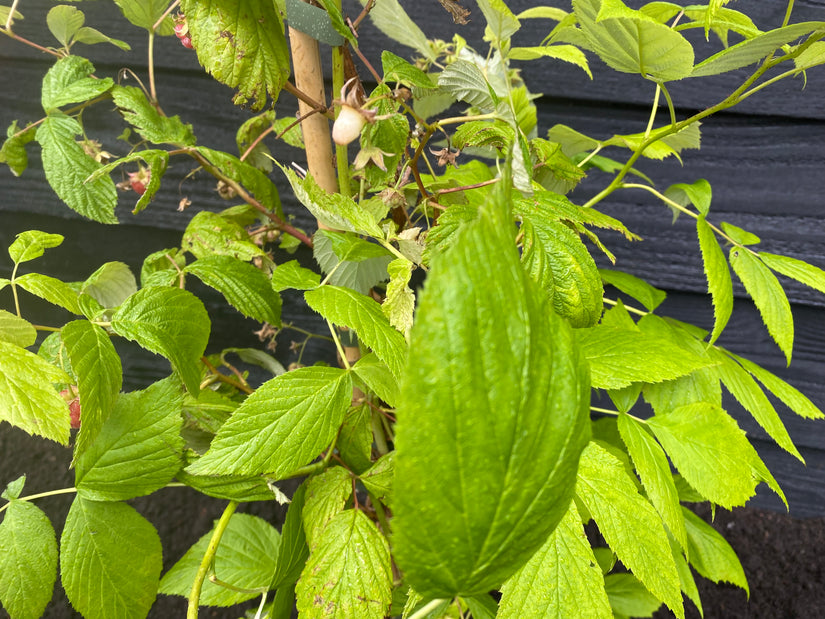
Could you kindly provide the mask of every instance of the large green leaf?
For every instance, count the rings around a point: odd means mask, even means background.
[[[245,316],[277,326],[280,322],[281,304],[280,296],[273,290],[269,278],[259,269],[248,263],[229,256],[214,255],[200,258],[186,266],[185,272],[194,274],[206,284],[222,293],[228,302]]]
[[[45,249],[57,247],[61,245],[64,239],[63,235],[57,234],[52,234],[37,230],[27,230],[16,235],[15,239],[9,247],[8,252],[12,260],[16,263],[23,263],[37,258],[41,256],[45,253]]]
[[[476,0],[487,22],[487,25],[497,40],[502,42],[510,38],[521,27],[518,19],[507,6],[503,0]]]
[[[89,218],[102,223],[118,223],[114,213],[117,202],[117,192],[114,182],[107,176],[100,177],[93,181],[86,182],[87,178],[96,172],[102,165],[87,155],[81,145],[75,141],[75,136],[83,134],[83,129],[76,119],[59,113],[55,113],[48,116],[38,128],[35,138],[42,147],[43,166],[47,181],[58,196],[62,200],[73,210]]]
[[[793,317],[789,302],[779,281],[763,263],[746,248],[738,247],[733,247],[730,252],[730,264],[754,302],[771,336],[785,355],[788,364],[790,364],[793,346],[794,334]]]
[[[32,503],[8,496],[8,491],[2,496],[11,499],[0,525],[0,602],[12,618],[19,619],[35,619],[40,618],[53,595],[57,571],[58,550],[54,530],[48,517]]]
[[[208,578],[204,580],[199,603],[203,606],[230,606],[259,596],[260,592],[253,590],[266,590],[273,578],[280,548],[281,537],[277,530],[265,520],[253,515],[237,513],[232,515],[222,536],[214,558],[214,575],[220,581],[237,589],[232,589],[213,582]],[[213,533],[212,530],[201,537],[163,577],[158,590],[161,594],[188,597]]]
[[[95,299],[104,308],[110,309],[121,305],[126,299],[137,291],[137,284],[134,275],[129,267],[124,262],[114,261],[105,263],[84,281],[80,288],[80,292],[88,295]]]
[[[684,550],[687,546],[685,526],[678,495],[669,463],[665,452],[650,433],[628,415],[622,413],[617,421],[621,437],[627,448],[639,476],[650,500],[670,532]]]
[[[183,400],[179,383],[173,376],[152,385],[145,390],[121,395],[95,441],[76,460],[75,485],[80,495],[89,499],[105,501],[125,500],[148,494],[165,486],[175,475],[182,463],[183,440],[180,436],[182,421],[181,411]],[[84,422],[86,412],[83,408]]]
[[[419,303],[418,316],[412,331],[410,355],[398,409],[395,465],[394,526],[396,558],[410,584],[422,595],[432,597],[472,596],[492,590],[509,577],[541,546],[568,508],[579,453],[587,441],[589,392],[586,367],[575,346],[572,329],[549,308],[546,296],[521,268],[509,215],[488,213],[479,222],[466,225],[459,242],[435,259]],[[506,208],[497,195],[487,209]]]
[[[241,225],[219,214],[208,211],[200,211],[191,219],[184,232],[181,244],[182,248],[190,252],[197,258],[207,257],[214,254],[231,256],[244,261],[265,257],[265,252],[251,241],[248,234]]]
[[[649,312],[653,312],[666,298],[666,293],[663,291],[654,287],[645,281],[631,274],[619,271],[604,269],[599,269],[599,274],[605,283],[613,286],[641,303]]]
[[[112,315],[112,328],[117,334],[137,342],[141,347],[165,357],[171,362],[173,369],[179,373],[189,392],[196,396],[199,390],[200,374],[198,363],[205,350],[210,332],[211,324],[207,313],[201,301],[191,293],[181,289],[160,287],[149,287],[140,290],[128,298]]]
[[[345,234],[319,229],[314,236],[313,254],[322,271],[328,275],[328,284],[346,287],[363,294],[368,294],[371,288],[389,278],[387,267],[393,259],[393,255],[380,245],[366,241],[349,233]],[[357,239],[356,242],[338,243],[342,236],[350,240]],[[337,252],[345,251],[340,257]]]
[[[112,88],[114,81],[110,78],[97,79],[90,76],[95,70],[91,62],[83,57],[70,55],[59,59],[50,69],[43,80],[41,98],[43,109],[48,112],[65,105],[87,101],[102,94]]]
[[[687,529],[689,546],[687,554],[689,561],[700,575],[717,583],[724,581],[742,588],[749,594],[749,589],[746,576],[739,560],[734,551],[725,539],[718,532],[687,508],[682,507]]]
[[[636,486],[621,461],[596,443],[591,442],[582,454],[576,487],[576,494],[596,521],[600,531],[623,564],[642,582],[647,589],[663,602],[679,617],[685,618],[678,575],[666,533],[661,520],[651,504],[638,493]]]
[[[297,605],[300,615],[309,619],[320,619],[332,616],[355,617],[362,619],[384,619],[391,601],[392,577],[389,547],[386,539],[362,511],[352,509],[341,512],[333,518],[321,533],[316,546],[312,551],[296,588]]]
[[[787,256],[779,255],[766,252],[759,252],[759,257],[770,269],[813,288],[825,294],[825,270],[797,259]]]
[[[747,359],[738,356],[732,355],[739,363],[761,383],[792,410],[800,416],[811,419],[822,419],[825,414],[807,397],[790,384],[768,371]]]
[[[71,382],[71,378],[62,370],[49,363],[37,355],[23,348],[0,340],[0,419],[20,428],[31,434],[40,435],[63,444],[68,444],[70,422],[67,404],[51,384]]]
[[[182,146],[191,146],[195,144],[195,139],[191,125],[183,123],[177,115],[169,117],[161,115],[155,107],[149,102],[144,93],[140,88],[129,86],[117,86],[112,93],[114,101],[126,121],[131,124],[141,137],[156,144],[170,144]]]
[[[66,324],[61,331],[61,338],[67,349],[73,372],[77,380],[82,418],[81,428],[75,444],[75,459],[93,443],[110,413],[122,386],[122,369],[120,359],[108,335],[102,328],[86,320],[78,320]]]
[[[33,345],[37,338],[37,331],[31,323],[5,310],[0,310],[0,340],[19,347],[26,348]]]
[[[402,376],[406,353],[406,340],[389,322],[378,303],[371,298],[347,288],[332,286],[324,286],[305,292],[304,296],[309,306],[331,322],[339,326],[348,327],[356,331],[360,341],[373,350],[378,357],[386,363],[396,378]]]
[[[129,505],[118,502],[96,502],[77,496],[73,502],[66,519],[60,542],[60,560],[62,584],[73,607],[87,619],[144,619],[155,599],[162,565],[162,551],[160,539],[154,527]]]
[[[263,205],[280,216],[283,216],[277,188],[267,175],[257,168],[231,154],[201,146],[197,148],[199,154],[208,160],[210,164],[216,167],[226,176],[239,183]]]
[[[342,422],[352,396],[351,374],[341,369],[326,367],[308,367],[292,371],[267,381],[246,399],[219,431],[207,453],[188,468],[188,472],[196,474],[254,474],[265,473],[274,478],[282,477],[313,460],[332,441]]]
[[[438,84],[443,90],[452,95],[455,99],[466,102],[484,112],[491,112],[496,106],[496,102],[493,97],[493,92],[480,68],[475,64],[467,60],[459,59],[447,66],[439,75]]]
[[[168,0],[114,0],[128,21],[137,27],[152,31],[154,25],[163,16],[167,9],[169,4]],[[171,16],[167,16],[155,33],[167,36],[173,34],[173,24]]]
[[[714,365],[714,361],[687,351],[670,338],[662,337],[632,329],[626,329],[603,325],[599,325],[593,328],[577,330],[579,344],[589,362],[593,387],[615,389],[626,387],[635,382],[654,383],[670,380],[689,374],[695,370]]]
[[[753,496],[759,479],[754,471],[757,462],[761,465],[761,460],[736,421],[718,406],[707,403],[695,403],[680,407],[664,415],[656,415],[646,422],[662,445],[675,466],[691,486],[710,501],[726,508],[743,505]]]
[[[568,511],[544,544],[517,573],[503,584],[499,613],[495,615],[500,619],[612,619],[613,615],[605,592],[603,575],[585,535],[575,502],[571,502]]]
[[[693,68],[694,53],[691,45],[682,35],[665,25],[657,22],[640,12],[630,10],[617,0],[608,3],[601,0],[573,0],[573,7],[583,34],[590,48],[611,68],[626,73],[636,73],[657,81],[679,80],[690,75]],[[613,13],[605,11],[606,5],[618,10]]]
[[[398,380],[393,374],[384,362],[383,362],[372,352],[361,357],[353,367],[354,373],[365,383],[367,387],[373,391],[385,402],[391,406],[395,406],[399,395],[399,389]]]
[[[733,293],[731,276],[727,261],[713,231],[702,216],[697,221],[697,232],[704,265],[704,269],[708,283],[708,291],[711,295],[714,309],[714,326],[709,342],[713,343],[720,336],[732,313],[733,305]]]
[[[296,582],[300,576],[309,553],[303,525],[302,514],[306,492],[306,481],[295,492],[290,503],[281,532],[281,546],[276,562],[276,567],[271,586],[278,589]]]
[[[820,37],[825,31],[825,22],[805,22],[789,25],[760,34],[721,51],[696,65],[690,73],[690,77],[698,77],[714,75],[742,68],[760,61],[783,46],[811,33],[816,33]]]
[[[353,491],[353,478],[349,471],[338,465],[327,469],[322,473],[309,479],[306,484],[306,492],[302,514],[303,526],[307,543],[311,552],[316,547],[319,537],[332,519],[339,513],[343,511]]]
[[[408,47],[412,48],[424,57],[430,60],[435,60],[435,55],[428,41],[427,37],[415,22],[410,18],[401,5],[398,0],[384,0],[375,4],[369,14],[370,19],[376,28],[392,39]],[[358,0],[362,5],[366,5],[367,0]]]
[[[15,279],[15,284],[32,294],[61,307],[74,314],[81,314],[77,291],[63,281],[49,276],[36,273],[28,273]]]
[[[233,100],[238,105],[250,104],[253,110],[259,110],[266,104],[267,94],[275,100],[290,74],[290,59],[281,16],[274,3],[254,0],[183,0],[181,7],[186,16],[191,38],[201,64],[217,80],[238,91]]]

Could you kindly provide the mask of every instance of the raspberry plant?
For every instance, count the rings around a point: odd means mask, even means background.
[[[239,153],[214,150],[181,118],[164,114],[150,61],[145,87],[98,74],[75,44],[127,45],[87,26],[76,6],[55,5],[45,21],[58,44],[26,40],[14,32],[19,2],[0,8],[1,32],[56,58],[42,81],[42,116],[11,121],[0,158],[18,176],[27,170],[27,149],[39,147],[47,181],[66,206],[95,221],[116,224],[117,172],[139,211],[151,208],[171,159],[187,159],[219,181],[219,191],[238,204],[217,214],[196,206],[180,245],[147,256],[138,281],[123,263],[105,263],[84,282],[64,282],[32,269],[35,260],[64,240],[61,235],[28,230],[7,249],[14,265],[10,278],[0,280],[10,310],[0,310],[0,416],[10,424],[72,448],[75,474],[74,499],[58,543],[51,522],[24,491],[25,478],[5,481],[0,529],[0,600],[11,617],[39,617],[51,598],[60,557],[60,580],[74,608],[87,618],[146,617],[158,594],[186,596],[191,619],[201,606],[225,606],[253,599],[247,617],[287,617],[295,605],[301,617],[649,617],[662,603],[683,618],[685,598],[702,609],[692,572],[748,589],[743,569],[723,538],[682,504],[703,501],[726,508],[745,504],[763,481],[784,500],[781,489],[735,420],[722,407],[723,385],[783,449],[802,460],[765,390],[804,418],[822,418],[822,411],[788,383],[717,343],[733,311],[731,267],[759,309],[768,332],[790,362],[794,335],[790,306],[774,271],[825,292],[825,271],[793,258],[760,251],[756,235],[717,219],[708,181],[691,179],[661,191],[633,167],[640,158],[681,157],[699,146],[701,120],[825,61],[825,22],[791,23],[792,0],[782,23],[765,32],[723,0],[688,7],[657,1],[632,10],[619,0],[575,0],[566,8],[535,6],[516,15],[502,0],[478,0],[471,10],[486,20],[488,50],[474,50],[458,35],[451,41],[429,40],[395,0],[371,0],[347,21],[338,0],[300,2],[115,0],[127,21],[147,32],[151,53],[156,37],[176,35],[212,76],[236,90],[235,102],[252,110],[238,133]],[[639,237],[599,206],[615,191],[642,190],[676,214],[693,218],[715,316],[711,332],[657,313],[665,293],[629,273],[596,267],[593,252],[612,258],[610,236]],[[560,124],[540,132],[534,98],[512,61],[568,61],[589,75],[591,58],[650,82],[654,95],[648,124],[634,134],[597,138]],[[326,321],[341,364],[283,368],[262,349],[242,353],[274,376],[256,385],[220,351],[207,351],[211,325],[202,301],[187,288],[193,278],[218,291],[240,313],[263,323],[262,335],[280,328],[281,294],[292,289]],[[181,483],[227,504],[223,517],[163,576],[157,531],[127,501]],[[355,32],[368,14],[378,28],[413,50],[410,61],[385,50],[378,68],[361,59],[378,84],[368,94],[344,71],[347,47],[361,57]],[[125,338],[169,360],[172,374],[141,391],[121,393],[122,372],[114,338]],[[730,73],[730,95],[698,112],[682,114],[668,84]],[[97,144],[84,130],[83,120],[114,108],[131,131],[129,144]],[[36,295],[76,316],[65,325],[33,325],[19,310],[22,294]],[[295,228],[280,205],[278,181],[319,221],[314,235]],[[283,528],[235,510],[240,502],[290,500]],[[307,171],[273,159],[266,142],[279,138],[306,149]],[[275,245],[312,247],[318,269],[272,260]],[[319,82],[319,40],[332,45],[334,105]],[[540,23],[548,34],[539,46],[519,46],[519,30],[528,19]],[[298,119],[277,119],[267,103],[285,96],[301,102]],[[691,29],[719,39],[718,51],[699,62]],[[468,6],[441,0],[457,22],[467,18]],[[587,197],[578,204],[567,196],[587,176]],[[292,477],[304,480],[291,498],[277,484]],[[585,537],[584,526],[592,520],[601,536]],[[613,407],[590,404],[601,393]]]

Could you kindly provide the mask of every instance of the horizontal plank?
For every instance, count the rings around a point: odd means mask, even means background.
[[[592,81],[579,69],[559,61],[545,59],[528,64],[527,79],[531,89],[552,98],[607,103],[619,101],[647,108],[652,103],[653,86],[641,77],[610,71],[600,60],[590,55],[594,77]],[[751,97],[735,109],[742,114],[771,114],[792,117],[825,119],[825,108],[819,104],[825,95],[825,67],[816,67],[808,72],[807,86],[801,78],[768,88]],[[87,15],[87,22],[112,36],[126,41],[134,48],[130,54],[109,45],[79,46],[77,53],[88,55],[101,71],[113,71],[128,65],[146,77],[139,67],[145,64],[147,41],[146,34],[122,19],[113,3],[86,3],[80,7]],[[472,6],[473,15],[468,25],[457,27],[433,0],[402,4],[429,37],[450,41],[456,32],[482,53],[486,53],[486,45],[482,40],[484,21],[476,7]],[[684,110],[701,109],[724,99],[732,89],[730,75],[735,75],[740,81],[750,73],[741,69],[734,74],[674,82],[669,87],[677,108]],[[160,37],[155,44],[156,68],[190,72],[201,71],[195,54],[181,46],[175,37]],[[44,16],[52,4],[47,0],[32,0],[23,7],[26,18],[14,27],[19,34],[49,46],[52,38],[44,26]],[[359,41],[365,56],[378,68],[382,49],[391,49],[406,57],[414,54],[376,31],[369,23],[364,23]],[[758,26],[766,30],[781,25],[786,3],[781,0],[765,0],[748,6],[747,11]],[[554,24],[546,20],[526,20],[521,31],[514,37],[514,45],[537,45]],[[43,58],[40,52],[4,38],[0,43],[0,73],[9,60]],[[794,21],[822,20],[822,7],[813,1],[795,5]],[[704,43],[701,30],[689,34],[701,57],[719,50],[715,39],[712,45]],[[509,5],[516,13],[535,5],[534,0],[510,0]],[[354,17],[362,9],[356,0],[345,0],[345,13]],[[362,65],[358,70],[367,81],[368,71]],[[627,2],[633,7],[643,2]]]

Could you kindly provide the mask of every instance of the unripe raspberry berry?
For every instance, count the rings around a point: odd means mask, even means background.
[[[193,49],[193,46],[191,38],[187,35],[180,38],[181,43],[185,48],[189,49]]]
[[[174,29],[175,35],[180,39],[188,34],[188,25],[184,22],[180,22],[175,24]]]

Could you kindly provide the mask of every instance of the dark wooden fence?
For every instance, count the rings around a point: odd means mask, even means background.
[[[801,78],[763,90],[732,111],[710,118],[703,126],[702,150],[684,152],[684,168],[674,161],[641,166],[662,186],[704,178],[713,185],[712,221],[727,221],[761,236],[764,250],[794,256],[825,268],[825,104],[825,68],[810,70],[806,87]],[[155,201],[142,214],[131,216],[132,197],[124,195],[118,210],[121,226],[105,226],[85,221],[62,205],[45,182],[36,148],[30,148],[30,167],[19,179],[0,166],[0,246],[6,247],[20,231],[33,228],[66,234],[67,242],[30,266],[59,278],[81,280],[107,260],[125,260],[138,274],[142,258],[154,250],[179,245],[181,232],[195,209],[220,210],[226,206],[204,175],[186,180],[190,162],[174,162]],[[665,313],[709,328],[713,321],[693,223],[682,218],[672,225],[670,211],[646,193],[627,190],[613,195],[602,206],[645,240],[632,246],[617,237],[603,236],[618,259],[616,267],[633,273],[668,292]],[[615,74],[593,59],[594,80],[590,81],[580,70],[549,59],[531,64],[524,77],[534,92],[544,93],[539,102],[539,133],[560,122],[597,137],[644,130],[653,93],[650,84],[634,76]],[[825,409],[825,296],[783,278],[796,320],[796,336],[792,367],[788,368],[740,285],[733,317],[721,343],[788,380]],[[231,105],[231,91],[202,73],[195,57],[171,37],[157,41],[156,60],[159,94],[165,111],[192,123],[201,144],[232,151],[235,129],[249,114]],[[792,515],[825,516],[825,423],[800,420],[777,402],[778,410],[807,461],[807,468],[778,449],[732,398],[725,404],[740,420],[789,497]],[[22,123],[38,119],[39,83],[53,59],[5,38],[0,41],[0,124],[5,129],[15,118]],[[89,24],[133,45],[131,54],[103,45],[85,49],[101,74],[112,75],[127,65],[145,79],[146,44],[141,32],[119,19],[113,3],[81,3]],[[5,425],[0,428],[0,483],[26,471],[24,465],[67,460]],[[482,18],[475,14],[468,26],[456,27],[436,0],[402,3],[428,35],[449,40],[455,30],[481,49]],[[255,326],[205,293],[214,329],[210,350],[232,345],[256,345]],[[723,98],[731,90],[724,77],[674,83],[671,91],[679,112],[699,110]],[[167,364],[130,346],[119,344],[124,358],[125,390],[141,387],[169,372]],[[48,44],[44,18],[53,2],[33,0],[20,3],[26,18],[15,26],[20,35]],[[767,29],[780,25],[786,3],[774,0],[748,4],[758,26]],[[407,51],[366,27],[361,36],[362,51],[378,66],[381,50],[388,47],[405,56]],[[123,128],[116,123],[98,123],[89,117],[86,130],[114,153],[122,152],[115,138]],[[313,328],[318,322],[296,296],[285,299],[284,319]],[[312,222],[277,177],[284,205],[299,227],[313,229]],[[29,297],[24,300],[26,314],[46,323],[59,321],[53,310]],[[795,21],[825,18],[821,1],[796,2]],[[519,36],[525,45],[540,42],[546,22],[534,21]],[[753,505],[784,510],[776,498],[765,490],[754,499]],[[301,162],[302,152],[285,146],[275,153],[280,160]],[[333,359],[333,352],[318,345],[307,353],[312,358]],[[283,115],[294,114],[294,103],[285,95],[276,107]],[[8,276],[11,269],[5,252],[0,252],[0,276]],[[538,2],[511,0],[508,4],[516,13]],[[178,200],[186,195],[192,202],[189,212],[177,212]],[[354,0],[347,0],[344,7],[352,16],[361,9]],[[278,355],[289,363],[288,340],[283,340]],[[297,258],[310,264],[311,252],[299,248]],[[0,307],[10,307],[10,295],[0,292]]]

